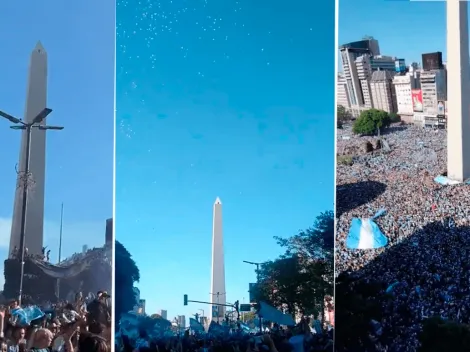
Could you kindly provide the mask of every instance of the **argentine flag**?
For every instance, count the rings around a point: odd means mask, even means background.
[[[388,240],[386,236],[382,233],[378,226],[373,220],[386,213],[383,209],[377,212],[373,217],[369,219],[365,219],[353,218],[352,221],[346,243],[347,248],[354,249],[375,249],[383,247],[388,244]]]

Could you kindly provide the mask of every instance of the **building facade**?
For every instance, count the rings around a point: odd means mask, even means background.
[[[181,329],[185,329],[186,327],[186,320],[185,315],[178,315],[177,318],[177,323],[179,328]]]
[[[421,73],[420,80],[422,93],[423,107],[423,113],[425,117],[430,119],[437,118],[438,115],[444,115],[441,108],[441,104],[447,100],[447,77],[445,68],[440,70],[424,71]]]
[[[420,87],[420,75],[419,71],[415,71],[411,66],[409,72],[405,74],[401,75],[394,76],[393,83],[395,90],[396,98],[397,112],[401,117],[402,121],[409,123],[413,123],[414,109],[412,94],[412,90],[419,89]]]
[[[396,103],[396,99],[395,88],[392,82],[393,82],[394,73],[389,71],[377,71],[373,72],[370,85],[371,85],[372,98],[374,103],[374,108],[382,110],[391,113],[397,111]]]
[[[159,310],[157,314],[159,314],[163,319],[167,320],[168,317],[167,310]]]
[[[338,106],[342,106],[348,109],[351,107],[351,102],[350,104],[349,96],[347,93],[347,85],[345,77],[343,73],[339,73],[337,79],[337,104]]]

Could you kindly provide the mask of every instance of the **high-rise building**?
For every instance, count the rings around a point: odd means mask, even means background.
[[[340,49],[343,67],[344,79],[346,82],[345,88],[350,104],[349,109],[353,116],[357,117],[363,111],[375,107],[371,92],[371,80],[373,71],[386,71],[395,72],[396,61],[395,57],[380,55],[378,41],[370,37],[360,41],[346,44],[341,46]],[[338,93],[340,92],[339,86]]]
[[[372,74],[370,86],[371,85],[372,98],[374,103],[374,108],[378,109],[383,110],[390,113],[397,111],[396,104],[396,98],[395,89],[392,82],[393,82],[394,72],[388,71],[376,71]]]
[[[410,123],[412,123],[414,119],[414,109],[412,97],[412,90],[420,89],[420,71],[415,70],[411,65],[407,73],[402,75],[395,75],[393,82],[395,89],[397,105],[397,111],[403,121]]]
[[[403,74],[407,71],[406,62],[405,64],[405,59],[398,59],[398,57],[395,61],[395,72],[398,74]]]
[[[28,248],[28,253],[34,255],[41,255],[43,244],[44,208],[45,174],[46,131],[35,128],[31,131],[29,169],[34,186],[29,192],[27,201],[26,220],[26,230],[28,234],[25,238],[25,248]],[[36,115],[46,108],[47,100],[47,53],[39,41],[33,51],[30,58],[26,105],[24,119],[28,123],[32,122]],[[9,254],[11,256],[15,248],[19,249],[20,245],[22,217],[23,193],[23,189],[27,175],[24,174],[26,159],[26,154],[27,132],[24,130],[21,137],[21,142],[19,162],[19,169],[20,173],[17,180],[12,221]],[[46,122],[45,118],[41,123],[43,126]]]
[[[186,327],[186,320],[185,315],[178,315],[177,318],[177,323],[180,329],[185,329]]]
[[[347,109],[348,109],[352,106],[351,105],[348,94],[347,93],[347,85],[346,80],[343,73],[339,73],[338,75],[337,82],[337,105],[345,107]]]
[[[442,58],[442,52],[434,52],[432,53],[422,54],[422,58],[423,70],[427,71],[436,70],[440,70],[444,68]]]
[[[86,253],[88,250],[88,246],[87,245],[83,245],[82,248],[82,253]]]
[[[344,77],[346,82],[346,87],[351,106],[351,109],[356,110],[363,106],[364,102],[362,94],[362,91],[355,63],[357,58],[363,55],[380,55],[378,41],[372,38],[367,38],[367,39],[342,45],[339,48],[341,56]]]
[[[222,211],[222,204],[218,196],[213,206],[213,227],[212,250],[212,274],[211,281],[210,302],[212,303],[210,311],[210,316],[212,321],[219,322],[223,321],[225,314],[225,307],[218,304],[226,304],[225,279],[224,254],[223,243]]]
[[[167,320],[168,314],[167,315],[167,310],[159,310],[157,314],[159,314],[163,319]]]
[[[441,111],[440,106],[446,104],[444,103],[447,99],[447,75],[445,69],[441,69],[439,70],[425,71],[421,72],[420,80],[422,93],[423,105],[423,111],[425,118],[429,118],[431,120],[435,119],[439,115],[445,115],[445,110]]]

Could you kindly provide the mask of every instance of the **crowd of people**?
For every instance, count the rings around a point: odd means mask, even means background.
[[[367,298],[381,307],[380,317],[371,317],[371,330],[367,332],[377,351],[414,351],[418,349],[423,320],[434,315],[463,323],[470,323],[470,227],[470,186],[466,184],[447,186],[440,185],[433,178],[445,174],[447,165],[446,130],[401,125],[393,127],[381,137],[355,137],[348,126],[338,132],[337,150],[339,159],[354,150],[354,155],[350,155],[352,163],[337,163],[337,224],[335,269],[337,274],[349,275],[355,279],[341,289],[353,291],[364,283],[380,287],[379,295]],[[361,250],[346,248],[346,242],[352,218],[370,218],[380,209],[387,211],[384,215],[374,220],[388,239],[388,246],[379,249]],[[389,151],[380,148],[379,138],[385,138]],[[337,301],[338,310],[342,303]],[[369,146],[375,146],[372,152]]]
[[[140,332],[139,337],[132,339],[123,333],[116,341],[115,352],[122,352],[313,352],[318,351],[333,352],[333,331],[322,333],[313,333],[308,325],[300,323],[297,327],[290,329],[281,327],[275,324],[269,332],[259,333],[246,333],[239,327],[226,334],[219,334],[192,331],[188,329],[182,334],[165,335],[159,338],[152,338],[144,331]]]
[[[17,300],[12,300],[6,305],[0,307],[0,345],[1,351],[8,352],[85,352],[109,352],[111,341],[111,317],[110,310],[107,300],[110,296],[105,292],[99,291],[93,301],[87,303],[79,293],[74,302],[62,302],[54,305],[48,304],[44,307],[32,306],[21,306]]]

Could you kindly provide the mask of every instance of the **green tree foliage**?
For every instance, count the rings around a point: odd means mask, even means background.
[[[337,128],[342,128],[343,124],[348,121],[351,120],[351,114],[347,111],[345,107],[341,105],[338,105],[337,108]]]
[[[470,351],[470,328],[468,325],[450,321],[446,321],[439,317],[432,317],[425,320],[423,324],[423,330],[420,336],[421,347],[419,351],[433,352],[450,351],[461,352]]]
[[[389,114],[390,120],[391,123],[396,123],[401,122],[401,116],[396,113],[391,113]]]
[[[360,116],[355,122],[353,126],[353,131],[355,134],[370,135],[377,133],[385,128],[390,126],[391,121],[390,117],[388,113],[384,111],[375,109],[368,109],[370,110],[363,111]]]
[[[301,231],[297,234],[288,238],[275,238],[285,250],[284,254],[276,260],[263,264],[259,271],[260,283],[256,298],[279,308],[283,308],[290,313],[295,313],[299,311],[304,314],[318,314],[323,311],[324,297],[333,294],[333,281],[334,224],[333,212],[329,211],[318,216],[312,227]]]
[[[116,241],[115,246],[115,286],[116,290],[119,294],[115,294],[115,301],[114,305],[115,309],[115,316],[116,322],[118,322],[122,314],[131,311],[136,303],[136,299],[134,291],[134,284],[140,280],[140,272],[135,262],[125,247],[118,241]]]

